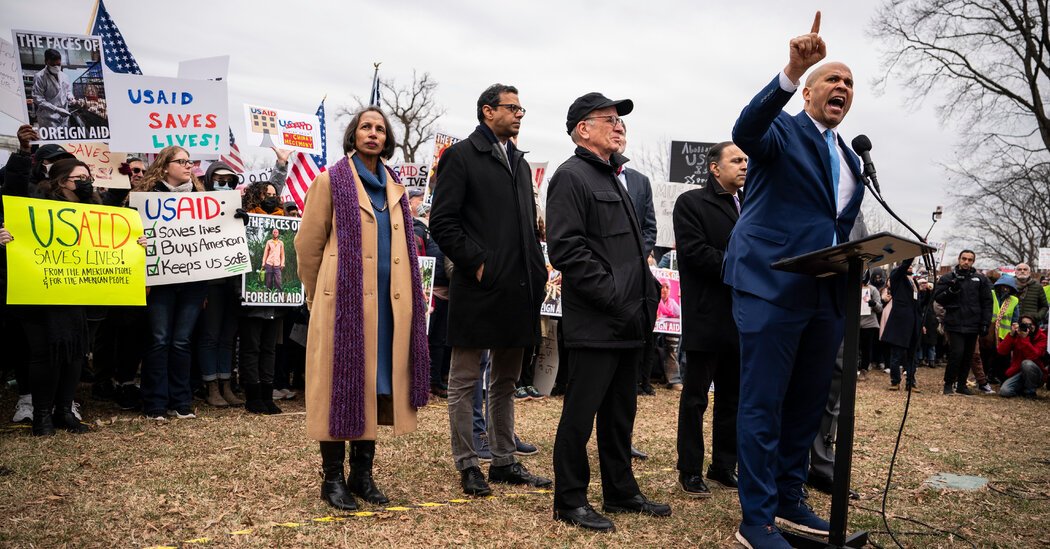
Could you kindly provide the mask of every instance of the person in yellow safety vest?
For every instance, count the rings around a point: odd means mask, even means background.
[[[993,299],[992,320],[997,324],[997,336],[1000,341],[1010,333],[1012,324],[1017,323],[1017,306],[1018,302],[1016,281],[1013,276],[1004,275],[994,285],[992,295]]]

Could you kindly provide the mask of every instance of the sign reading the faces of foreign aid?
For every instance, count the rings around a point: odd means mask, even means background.
[[[245,305],[286,306],[298,306],[304,302],[304,292],[302,283],[297,274],[297,257],[294,246],[294,239],[299,229],[300,219],[296,217],[250,214],[249,223],[245,228],[252,268],[242,279],[242,299]]]
[[[110,138],[107,98],[107,90],[104,84],[101,43],[99,37],[60,33],[14,30],[12,34],[19,59],[25,99],[25,111],[29,122],[37,132],[42,143],[73,141],[104,141]]]
[[[139,218],[133,210],[98,205],[4,196],[5,226],[15,239],[6,245],[8,265],[8,304],[43,305],[145,305],[145,251],[136,241],[143,232]]]
[[[146,252],[146,285],[151,286],[221,278],[247,273],[251,268],[245,228],[241,219],[234,217],[241,204],[240,192],[236,191],[214,191],[181,193],[133,192],[129,194],[129,205],[138,210],[147,239]]]

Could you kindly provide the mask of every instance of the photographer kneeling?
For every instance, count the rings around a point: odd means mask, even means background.
[[[1016,396],[1035,397],[1037,388],[1046,380],[1047,372],[1042,360],[1047,347],[1047,333],[1038,328],[1034,318],[1028,315],[1021,315],[1020,322],[1012,325],[1010,333],[998,344],[998,354],[1010,356],[1010,365],[1006,372],[1006,381],[1001,385],[999,393],[1001,397],[1007,398]]]

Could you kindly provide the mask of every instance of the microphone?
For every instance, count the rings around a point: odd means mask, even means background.
[[[874,186],[876,191],[881,195],[881,190],[879,186],[874,165],[871,159],[870,152],[872,148],[872,144],[869,138],[865,135],[861,134],[856,136],[851,143],[853,150],[860,156],[863,161],[863,169],[862,174],[870,179]]]

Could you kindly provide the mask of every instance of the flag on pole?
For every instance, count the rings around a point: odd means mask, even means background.
[[[221,155],[220,160],[230,166],[235,173],[244,173],[245,167],[240,155],[239,147],[235,143],[234,135],[231,128],[229,131],[229,140],[230,144],[229,151],[226,155]]]
[[[124,39],[118,28],[109,15],[102,0],[98,0],[94,21],[91,28],[90,34],[100,37],[104,50],[104,58],[106,66],[113,72],[131,74],[143,74],[139,66],[130,52]]]
[[[374,63],[374,73],[371,93],[370,95],[369,106],[380,106],[380,102],[381,98],[380,93],[380,85],[378,77],[378,69],[381,63]]]
[[[319,122],[321,141],[321,155],[314,155],[301,152],[297,152],[291,157],[286,183],[287,190],[301,212],[304,211],[305,197],[311,183],[318,175],[326,170],[327,161],[326,156],[326,125],[323,99],[316,112]]]

